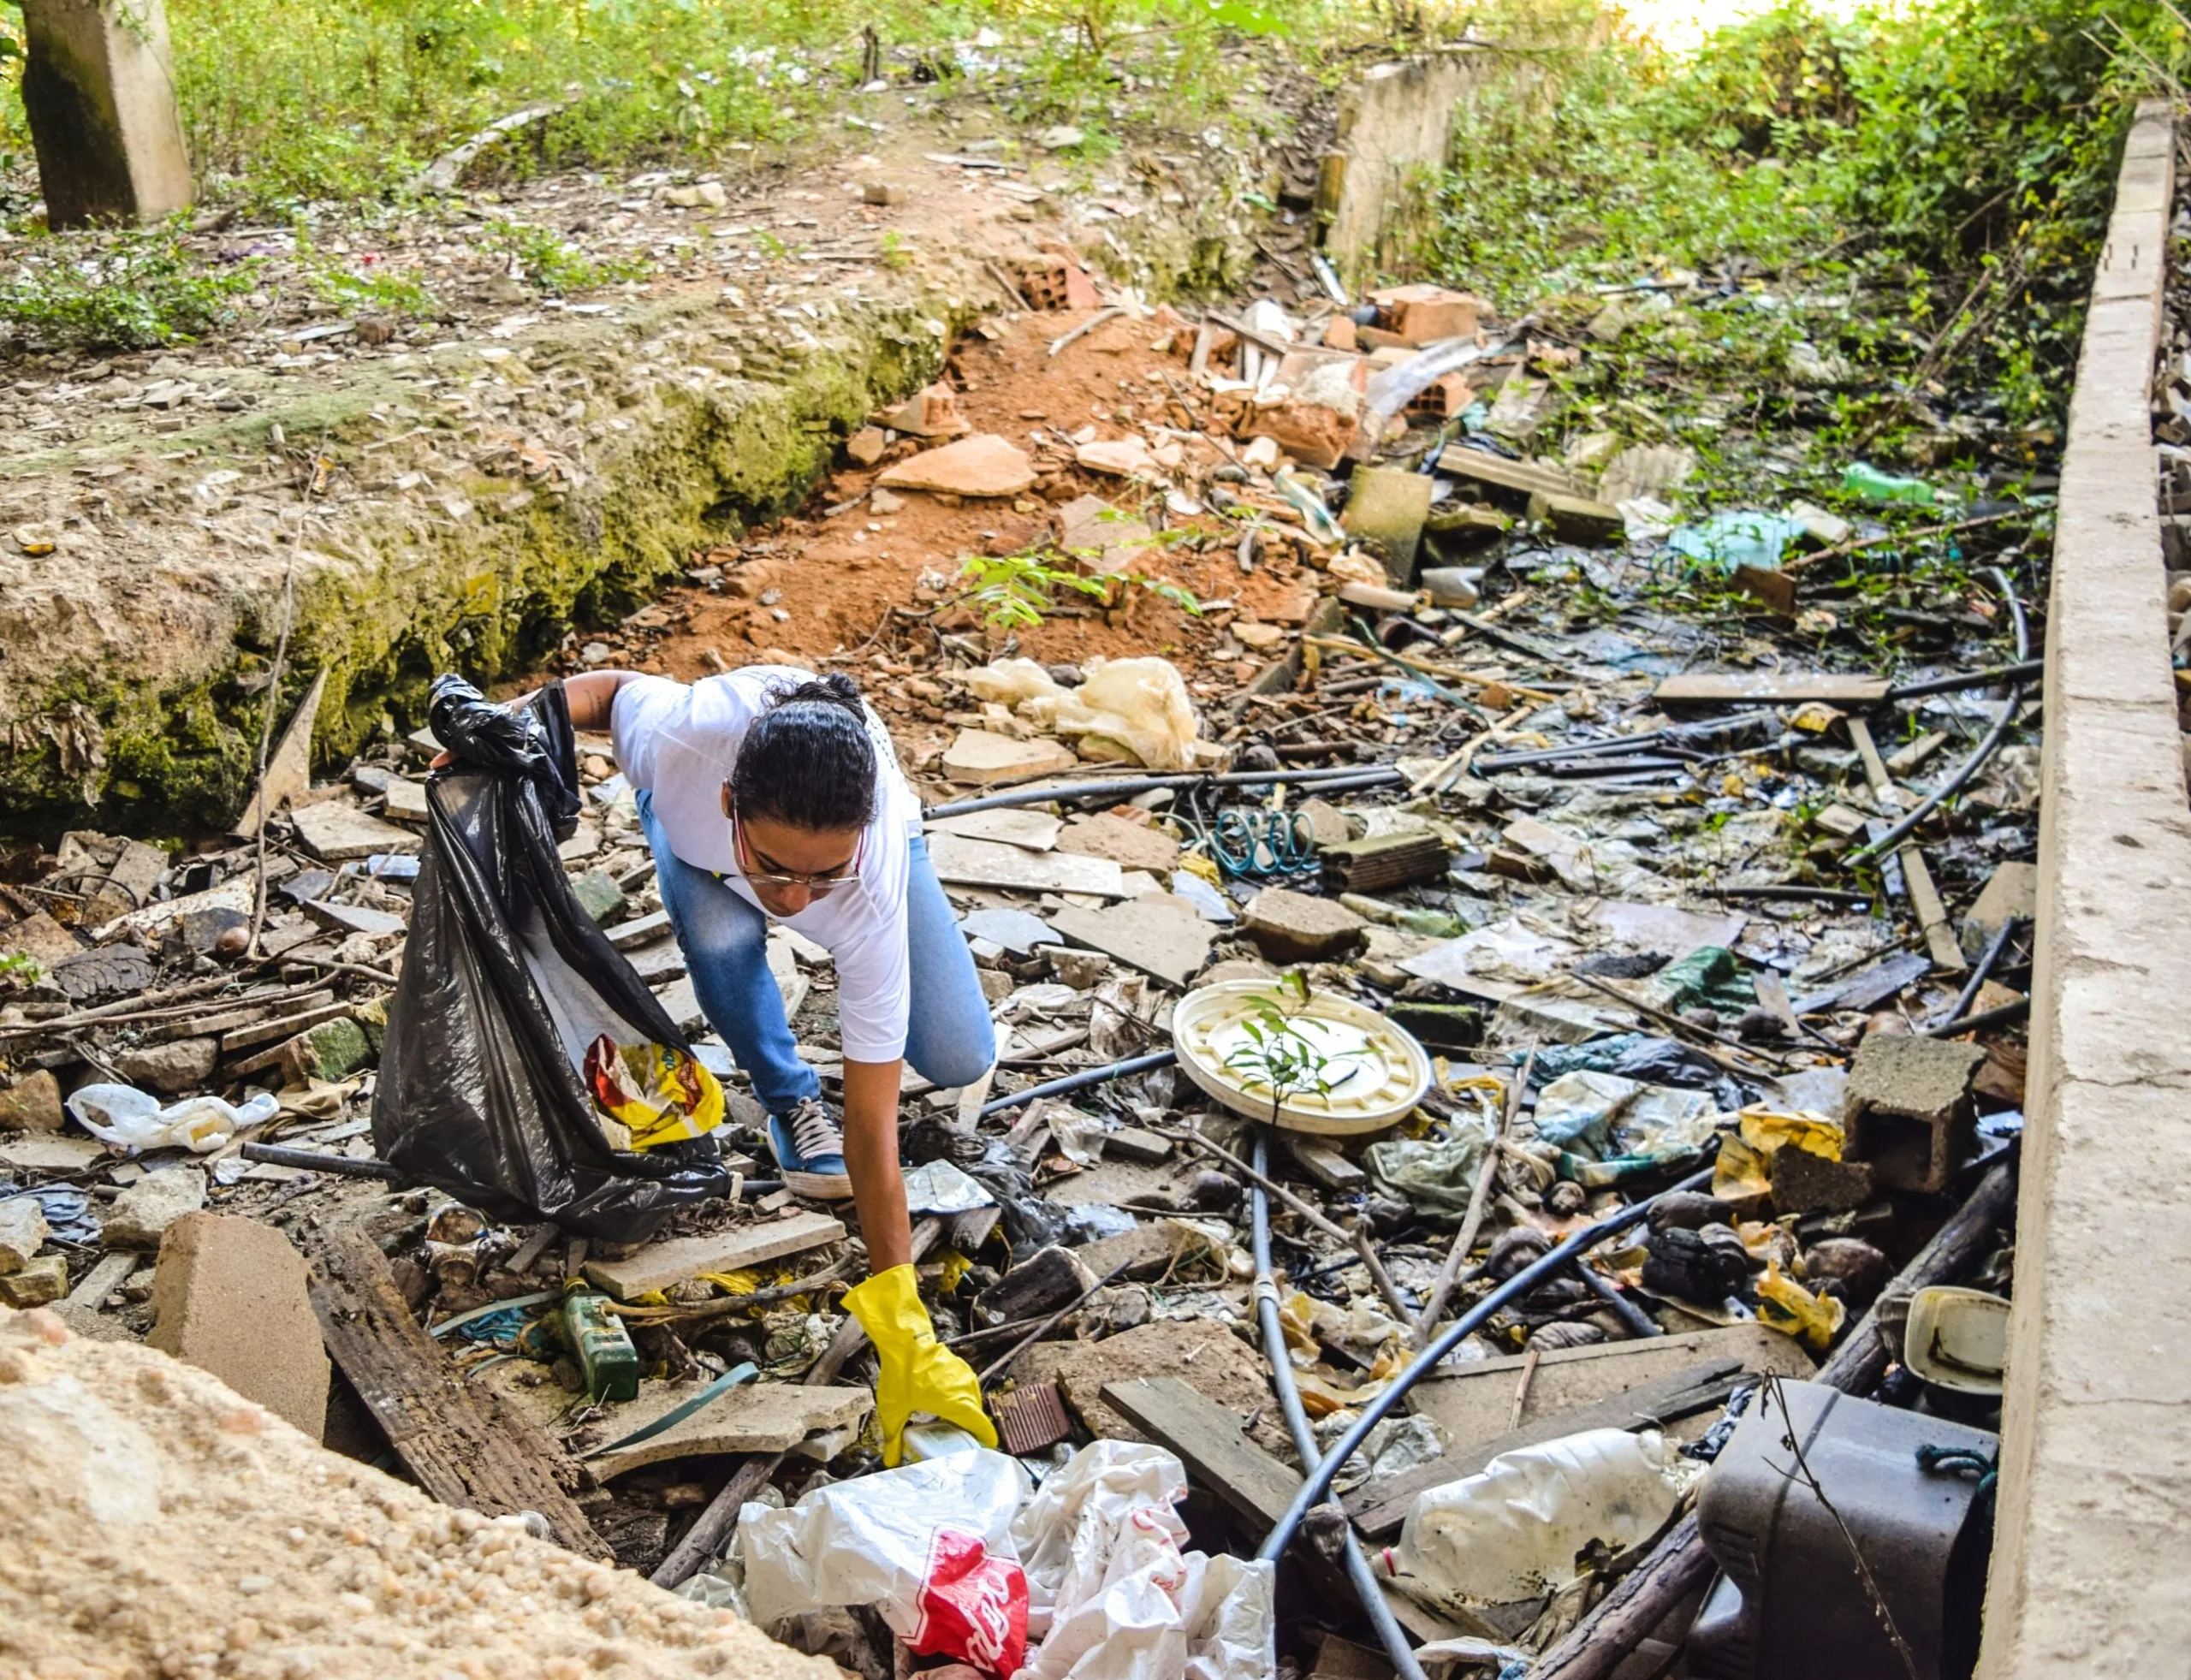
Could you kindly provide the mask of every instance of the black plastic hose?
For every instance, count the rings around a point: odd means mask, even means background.
[[[1064,1095],[1155,1068],[1176,1064],[1177,1050],[1168,1049],[1084,1071],[991,1100],[978,1110],[980,1117],[1023,1106],[1036,1099]]]
[[[1574,1235],[1502,1284],[1454,1321],[1388,1382],[1384,1391],[1363,1407],[1359,1417],[1304,1480],[1290,1506],[1264,1540],[1258,1558],[1274,1559],[1282,1555],[1308,1511],[1323,1500],[1337,1472],[1359,1449],[1366,1437],[1418,1381],[1433,1371],[1454,1348],[1497,1313],[1607,1238],[1643,1220],[1656,1201],[1666,1194],[1703,1189],[1710,1183],[1715,1168],[1707,1167]]]
[[[1998,719],[1974,752],[1937,788],[1883,835],[1848,854],[1844,861],[1849,864],[1892,852],[1944,801],[1960,791],[2001,745],[2022,705],[2026,691],[2020,682],[2011,686]],[[2001,567],[1990,568],[2011,611],[2019,662],[2028,660],[2029,650],[2028,625],[2025,612],[2010,581]]]
[[[1405,780],[1397,769],[1388,765],[1356,764],[1263,771],[1173,774],[1137,778],[1025,787],[930,808],[923,812],[926,821],[1050,801],[1101,796],[1120,799],[1161,789],[1203,787],[1218,787],[1340,782],[1351,787],[1395,783]]]
[[[1251,1183],[1250,1189],[1256,1309],[1279,1405],[1304,1468],[1315,1465],[1320,1457],[1313,1430],[1302,1404],[1287,1351],[1272,1268],[1268,1196],[1261,1186]],[[1358,1540],[1349,1528],[1345,1551],[1346,1574],[1364,1611],[1401,1680],[1427,1680],[1407,1635],[1387,1604]],[[1258,1173],[1268,1174],[1267,1127],[1256,1126],[1250,1163]]]

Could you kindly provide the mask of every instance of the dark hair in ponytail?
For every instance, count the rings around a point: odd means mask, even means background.
[[[875,813],[877,757],[858,685],[848,675],[834,674],[775,692],[744,739],[729,781],[732,802],[741,816],[766,818],[811,832],[864,828]]]

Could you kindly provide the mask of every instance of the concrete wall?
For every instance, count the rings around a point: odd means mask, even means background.
[[[1400,255],[1422,206],[1413,184],[1419,173],[1442,167],[1450,149],[1454,105],[1472,87],[1479,71],[1480,49],[1460,47],[1374,66],[1342,96],[1335,151],[1326,157],[1319,195],[1319,214],[1327,220],[1323,246],[1350,285],[1359,290]]]
[[[2191,1502],[2191,1036],[2182,1025],[2191,988],[2191,828],[2170,668],[2147,390],[2159,324],[2172,181],[2173,128],[2164,103],[2141,105],[2122,168],[2114,217],[2087,325],[2064,460],[2049,620],[2034,1006],[1998,1517],[1980,1680],[2183,1675],[2191,1665],[2191,1573],[2186,1539]]]

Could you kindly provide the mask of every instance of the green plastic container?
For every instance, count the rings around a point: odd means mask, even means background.
[[[636,1398],[640,1377],[640,1358],[620,1318],[609,1309],[608,1297],[596,1291],[574,1291],[566,1297],[560,1309],[564,1343],[582,1369],[590,1400],[629,1401]]]
[[[1931,486],[1920,479],[1886,473],[1863,462],[1851,464],[1844,472],[1844,488],[1869,502],[1930,506],[1935,502],[1935,495]]]

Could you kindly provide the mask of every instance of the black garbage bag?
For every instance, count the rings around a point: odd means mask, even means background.
[[[729,1194],[732,1182],[712,1135],[625,1148],[642,1137],[612,1116],[643,1112],[617,1098],[669,1090],[673,1119],[648,1136],[703,1129],[721,1113],[721,1092],[639,977],[575,901],[555,847],[573,828],[579,805],[573,732],[561,683],[545,686],[521,712],[492,704],[461,679],[444,676],[433,686],[431,726],[456,760],[428,780],[429,822],[401,978],[391,1004],[372,1113],[373,1137],[381,1159],[502,1221],[549,1220],[573,1232],[617,1242],[644,1241],[679,1207]]]

